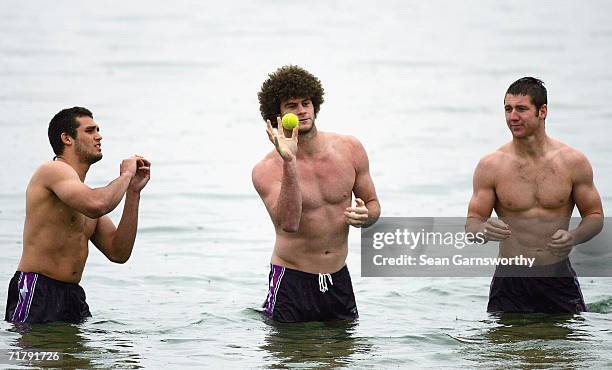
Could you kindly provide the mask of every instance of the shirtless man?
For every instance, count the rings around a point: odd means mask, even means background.
[[[483,232],[487,240],[500,241],[499,252],[502,257],[522,256],[535,258],[535,271],[541,271],[538,276],[519,276],[503,277],[505,269],[498,265],[491,284],[487,311],[492,312],[516,312],[575,313],[586,310],[581,291],[568,257],[573,247],[587,241],[601,231],[603,224],[603,211],[600,197],[593,182],[593,171],[586,157],[578,151],[548,136],[545,131],[545,121],[547,114],[547,94],[543,82],[530,76],[518,80],[511,85],[505,95],[504,104],[506,122],[513,136],[511,141],[481,159],[475,170],[473,181],[473,195],[469,205],[466,232]],[[569,221],[575,205],[578,209],[583,221],[574,229],[569,231]],[[489,218],[493,208],[500,219]]]
[[[267,136],[276,148],[254,167],[252,174],[253,184],[263,201],[275,227],[276,240],[271,260],[271,270],[269,276],[269,289],[263,313],[277,322],[292,322],[342,320],[355,320],[358,315],[350,277],[346,264],[349,226],[366,227],[374,223],[380,215],[380,207],[369,171],[369,164],[366,151],[356,138],[316,130],[315,119],[323,100],[323,91],[319,79],[298,66],[285,66],[272,73],[264,83],[258,95],[262,116],[267,122]],[[284,130],[279,117],[287,113],[295,113],[299,119],[299,125],[291,131]],[[351,207],[352,192],[356,198],[356,205]]]
[[[120,176],[104,187],[92,189],[83,183],[89,167],[102,158],[101,145],[101,135],[90,111],[79,106],[58,112],[50,122],[48,132],[50,142],[56,157],[40,166],[33,175],[26,191],[26,216],[24,230],[23,250],[17,271],[9,283],[5,320],[16,323],[43,323],[57,321],[78,323],[91,315],[80,282],[88,254],[88,243],[89,239],[111,262],[124,263],[130,258],[137,230],[140,192],[150,179],[150,161],[138,156],[123,160],[120,167]],[[125,193],[126,198],[121,220],[117,228],[106,214],[112,211],[120,202]]]

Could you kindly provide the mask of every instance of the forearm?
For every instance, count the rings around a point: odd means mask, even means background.
[[[136,192],[128,191],[127,194],[121,219],[116,229],[112,244],[112,253],[114,262],[123,263],[127,261],[131,255],[137,231],[138,221],[138,213],[140,197],[140,193]]]
[[[94,189],[95,198],[100,202],[100,211],[102,215],[109,213],[114,210],[121,201],[129,186],[131,178],[130,174],[123,174],[104,187]]]
[[[574,244],[575,245],[581,244],[588,241],[598,234],[602,230],[604,221],[603,220],[603,216],[598,214],[599,215],[592,215],[584,217],[578,226],[570,232],[573,236]]]
[[[381,209],[380,204],[378,200],[371,200],[366,203],[366,207],[368,211],[368,217],[366,221],[365,222],[363,227],[368,227],[375,223],[378,219],[380,217]]]
[[[298,180],[297,166],[297,162],[295,159],[283,162],[283,173],[280,191],[277,199],[276,210],[276,220],[278,225],[286,232],[297,232],[301,218],[302,206],[302,198]]]

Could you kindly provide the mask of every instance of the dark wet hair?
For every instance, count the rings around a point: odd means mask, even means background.
[[[86,116],[93,119],[93,115],[92,112],[85,108],[81,107],[74,107],[72,108],[63,109],[54,116],[49,123],[48,132],[49,141],[56,155],[61,155],[64,150],[64,144],[61,139],[62,133],[66,133],[73,138],[76,138],[79,124],[76,118]]]
[[[269,75],[268,79],[264,82],[258,95],[260,106],[260,111],[264,120],[270,120],[274,128],[276,125],[276,118],[280,113],[280,107],[281,101],[293,98],[299,98],[306,97],[311,99],[314,108],[315,118],[318,113],[321,105],[324,101],[324,90],[319,79],[301,67],[293,65],[288,65],[280,68]]]
[[[544,82],[539,79],[532,77],[523,77],[511,84],[507,90],[506,94],[517,95],[521,95],[530,96],[532,104],[534,104],[538,113],[543,104],[547,104],[547,91],[544,85]]]

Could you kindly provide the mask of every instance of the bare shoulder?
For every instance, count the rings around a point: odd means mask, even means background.
[[[272,149],[262,160],[255,164],[252,171],[252,180],[253,184],[258,192],[261,192],[263,184],[269,183],[271,178],[277,177],[282,163],[282,159],[281,159],[276,151]]]
[[[345,135],[334,133],[328,132],[324,132],[320,134],[322,134],[327,141],[331,142],[345,146],[349,149],[357,149],[364,150],[363,146],[359,140],[355,137],[350,135]]]
[[[591,165],[587,157],[580,151],[568,145],[556,140],[555,144],[557,148],[557,156],[556,156],[563,165],[571,171],[573,177],[577,179],[588,177],[592,178],[593,172]]]
[[[328,139],[339,152],[340,155],[350,161],[352,165],[358,172],[369,171],[369,161],[367,153],[363,145],[356,137],[349,135],[344,135],[333,133],[326,133],[330,138]]]
[[[282,160],[276,151],[272,149],[265,157],[255,164],[253,168],[253,173],[260,172],[265,170],[271,167],[278,166],[280,165]]]
[[[332,145],[331,147],[339,151],[341,155],[354,159],[358,164],[364,161],[368,161],[367,154],[362,144],[356,137],[349,135],[343,135],[335,133],[326,132],[321,134],[323,134],[326,141]]]
[[[63,179],[78,179],[78,175],[74,169],[69,165],[65,163],[57,161],[47,161],[38,167],[38,168],[34,173],[32,177],[32,181],[38,183],[43,184],[47,184],[51,183],[56,182]]]
[[[581,152],[575,148],[561,142],[555,142],[558,148],[558,152],[560,159],[571,165],[575,166],[579,166],[590,165],[587,157]]]
[[[492,172],[497,171],[503,163],[505,163],[511,159],[512,154],[511,154],[509,146],[507,144],[492,152],[487,154],[480,159],[477,166],[477,170]]]

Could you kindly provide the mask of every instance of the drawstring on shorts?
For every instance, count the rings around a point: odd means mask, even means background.
[[[319,273],[319,289],[321,293],[324,293],[329,290],[326,278],[329,279],[329,284],[333,285],[331,274],[328,273],[326,274]]]

